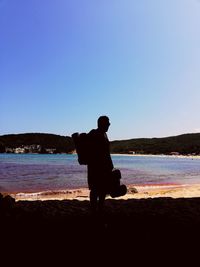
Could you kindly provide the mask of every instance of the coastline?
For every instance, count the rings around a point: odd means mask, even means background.
[[[127,186],[128,190],[127,194],[117,199],[142,199],[164,197],[180,198],[182,197],[186,198],[191,197],[200,197],[199,166],[198,162],[200,158],[199,156],[164,155],[128,154],[118,154],[122,157],[120,160],[124,161],[123,157],[127,157],[127,160],[135,159],[143,161],[149,161],[153,162],[154,160],[159,163],[169,159],[170,164],[172,163],[179,164],[179,159],[180,157],[180,162],[184,164],[185,162],[191,166],[188,173],[191,171],[190,179],[182,178],[181,173],[178,180],[168,179],[168,173],[165,175],[166,177],[160,181],[155,179],[145,179],[141,185],[139,181],[124,180],[120,181]],[[2,187],[0,187],[0,192],[5,195],[11,195],[16,201],[25,200],[31,201],[38,200],[81,200],[89,200],[89,191],[86,183],[80,183],[80,188],[74,183],[73,187],[69,184],[62,184],[58,187],[51,186],[50,184],[41,188],[39,183],[35,182],[35,173],[39,175],[43,171],[42,165],[38,165],[41,168],[33,170],[31,166],[26,172],[31,174],[30,182],[34,181],[34,185],[31,189],[31,186],[14,188],[6,189],[2,181]],[[45,183],[52,181],[52,177],[48,182],[48,177],[54,176],[53,175],[50,170],[46,168],[47,178],[43,175],[41,175],[41,179],[46,179]],[[193,163],[198,169],[194,171],[195,179],[193,179]],[[19,180],[20,183],[26,182],[26,176],[22,176],[22,180]],[[62,161],[63,167],[66,162],[66,158],[65,157]],[[24,169],[20,169],[20,175],[24,173]],[[62,171],[62,175],[68,171],[67,169]],[[56,166],[55,170],[59,169],[61,168]],[[107,200],[112,197],[107,196]],[[186,158],[185,160],[181,160],[181,158]],[[167,183],[165,184],[157,184],[159,183]],[[12,178],[12,173],[9,174]],[[157,183],[153,185],[150,183]],[[49,161],[45,162],[46,165]],[[48,176],[49,171],[50,176]],[[12,181],[16,181],[16,179]],[[7,165],[6,170],[7,172]],[[191,184],[184,184],[189,183]]]
[[[200,197],[200,184],[148,184],[144,185],[127,185],[127,195],[115,198],[120,200],[137,199],[157,198],[162,197],[175,198],[173,199],[180,198],[191,198]],[[13,197],[17,201],[28,201],[43,200],[41,201],[50,200],[78,200],[82,201],[89,200],[89,188],[76,188],[78,189],[73,189],[45,191],[26,193],[15,193],[7,194]],[[109,195],[106,199],[112,199]]]

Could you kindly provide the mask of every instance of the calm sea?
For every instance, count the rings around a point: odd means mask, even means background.
[[[11,193],[24,192],[34,192],[50,190],[58,190],[87,187],[87,168],[78,164],[77,159],[77,155],[57,154],[40,155],[36,154],[0,154],[0,192],[7,192]],[[139,156],[117,155],[112,155],[115,168],[120,168],[122,175],[122,183],[127,185],[131,184],[135,185],[158,184],[185,184],[200,183],[200,158],[185,158],[158,156]]]

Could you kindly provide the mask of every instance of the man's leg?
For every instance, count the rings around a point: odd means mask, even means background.
[[[90,190],[90,203],[92,212],[96,212],[97,208],[97,200],[98,196],[96,191],[94,190]]]
[[[99,196],[99,204],[98,202],[99,205],[98,206],[99,212],[103,212],[104,204],[106,196],[106,193],[102,192],[104,193],[100,193]]]

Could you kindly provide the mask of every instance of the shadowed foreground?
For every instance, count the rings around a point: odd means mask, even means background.
[[[83,262],[104,264],[109,262],[113,265],[121,261],[135,264],[137,262],[141,264],[158,264],[174,261],[178,262],[182,261],[190,263],[198,256],[200,232],[200,198],[183,198],[177,199],[165,198],[144,199],[114,200],[110,199],[106,200],[106,205],[104,214],[91,215],[89,207],[89,201],[68,200],[30,201],[24,201],[14,202],[9,198],[10,205],[1,204],[1,227],[2,231],[1,246],[2,255],[9,252],[14,257],[7,257],[7,263],[14,259],[15,263],[23,261],[26,257],[33,262],[37,263],[38,260],[48,263],[56,262],[65,260],[66,264],[70,260]],[[96,258],[95,263],[92,259]],[[162,258],[162,262],[158,261]]]

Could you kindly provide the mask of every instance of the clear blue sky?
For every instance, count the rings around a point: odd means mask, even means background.
[[[53,133],[63,135],[71,135],[74,131],[84,132],[96,127],[96,120],[101,114],[110,116],[111,126],[108,133],[110,140],[144,137],[155,137],[175,135],[192,132],[200,132],[200,0],[194,0],[57,0],[0,0],[0,135],[12,133],[38,132]]]

